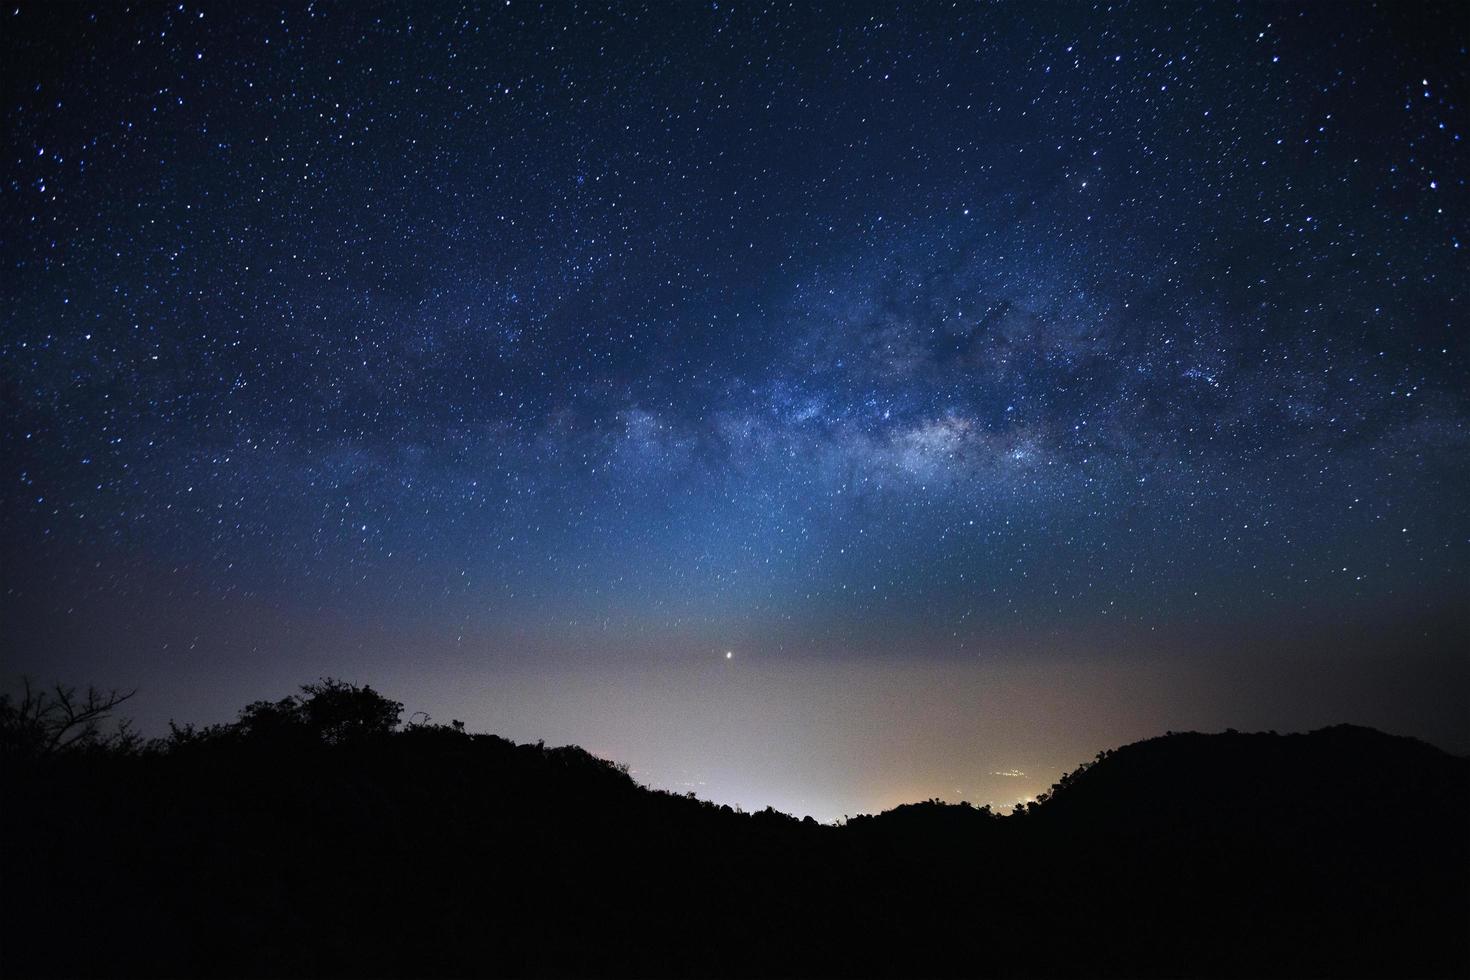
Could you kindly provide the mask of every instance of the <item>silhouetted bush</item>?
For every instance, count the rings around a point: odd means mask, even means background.
[[[326,678],[317,683],[303,685],[300,695],[291,696],[276,702],[258,701],[243,708],[237,726],[241,734],[251,738],[288,739],[302,737],[328,744],[337,744],[384,737],[398,727],[403,705],[380,695],[369,686],[360,687],[337,679]]]

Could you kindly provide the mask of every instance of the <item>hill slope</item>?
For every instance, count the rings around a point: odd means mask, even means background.
[[[139,753],[84,753],[5,761],[3,957],[5,975],[376,976],[606,975],[1461,976],[1470,968],[1470,849],[1470,763],[1414,741],[1343,726],[1306,735],[1169,735],[1105,753],[1025,815],[1002,818],[968,807],[926,803],[828,828],[772,812],[749,814],[639,787],[620,768],[574,748],[548,749],[433,726],[338,742],[217,732]]]

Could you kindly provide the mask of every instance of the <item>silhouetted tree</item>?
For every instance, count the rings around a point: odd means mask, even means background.
[[[241,712],[237,730],[246,737],[271,740],[305,738],[330,744],[359,741],[389,734],[398,727],[403,707],[402,703],[382,696],[369,686],[359,686],[333,678],[324,678],[318,683],[303,685],[300,693],[274,702],[258,701],[246,706]]]
[[[24,678],[22,695],[17,699],[8,694],[0,694],[0,753],[12,758],[35,757],[65,752],[88,750],[133,750],[141,744],[141,739],[131,730],[129,721],[121,721],[112,732],[105,732],[101,726],[115,708],[133,696],[134,691],[123,693],[113,690],[104,693],[89,686],[84,695],[78,695],[76,689],[58,683],[49,690],[35,690],[29,678]]]
[[[359,686],[326,677],[320,683],[304,685],[301,709],[308,728],[322,741],[332,744],[381,736],[390,733],[398,726],[403,707],[402,703],[380,695],[369,686]]]

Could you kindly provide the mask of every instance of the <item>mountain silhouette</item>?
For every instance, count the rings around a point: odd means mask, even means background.
[[[0,962],[5,976],[1464,976],[1470,969],[1470,762],[1417,741],[1344,725],[1304,734],[1170,734],[1105,752],[1061,780],[1045,798],[1012,816],[929,800],[829,827],[768,810],[753,814],[638,785],[622,767],[575,748],[519,744],[452,725],[398,725],[401,706],[367,689],[328,680],[280,702],[256,702],[232,725],[179,729],[157,743],[93,734],[67,744],[9,700],[0,714],[5,784]]]

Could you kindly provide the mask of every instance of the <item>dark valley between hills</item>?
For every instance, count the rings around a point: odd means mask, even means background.
[[[456,725],[399,724],[401,706],[365,688],[328,680],[282,701],[251,704],[232,725],[177,728],[161,741],[106,734],[80,695],[13,697],[4,701],[3,972],[5,976],[257,977],[904,976],[1464,977],[1470,967],[1470,762],[1416,740],[1345,725],[1304,733],[1173,733],[1104,752],[1062,779],[1044,799],[1010,815],[929,800],[830,826],[768,810],[753,814],[637,785],[624,768],[576,748],[514,743]]]

